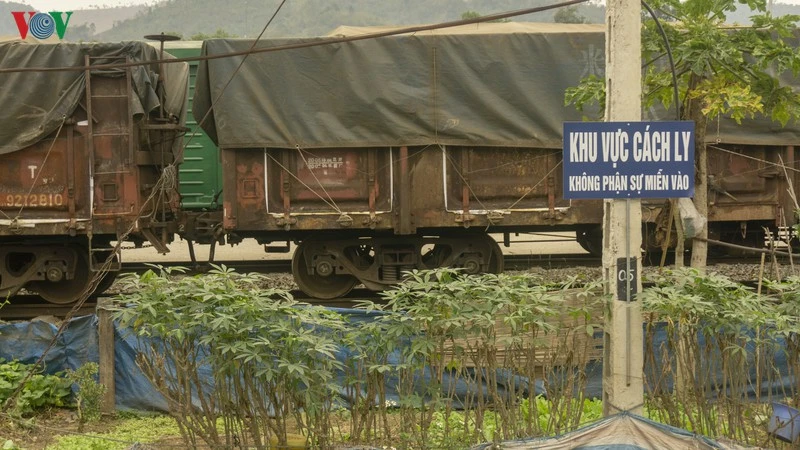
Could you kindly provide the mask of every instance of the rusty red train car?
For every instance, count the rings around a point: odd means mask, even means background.
[[[370,29],[340,28],[329,39],[267,40],[256,43],[257,54],[225,58],[220,56],[248,51],[255,44],[247,40],[212,40],[204,42],[202,54],[216,58],[200,62],[194,103],[194,117],[209,117],[202,127],[220,148],[223,178],[221,231],[231,242],[254,237],[260,242],[293,241],[298,244],[293,261],[293,276],[307,294],[321,298],[339,297],[358,283],[377,290],[396,282],[405,270],[455,265],[469,272],[497,272],[504,267],[500,247],[488,234],[572,229],[585,249],[600,250],[602,201],[567,201],[562,194],[562,122],[582,120],[582,114],[564,105],[564,92],[588,75],[604,75],[604,33],[601,25],[525,24],[488,24],[346,42],[329,42],[332,38],[369,33]],[[763,240],[763,229],[794,224],[793,205],[788,187],[797,186],[795,170],[783,171],[779,167],[795,165],[798,130],[752,121],[739,126],[725,119],[709,128],[711,185],[709,223],[711,235],[742,242]],[[664,200],[643,202],[643,224],[648,245],[657,247]],[[658,111],[645,111],[648,118],[657,119]]]
[[[25,288],[54,303],[71,303],[90,290],[102,291],[113,279],[120,264],[112,258],[114,240],[148,241],[163,250],[176,230],[174,217],[179,204],[174,164],[180,156],[188,70],[184,64],[158,65],[159,52],[145,43],[93,44],[35,44],[19,41],[0,43],[0,144],[0,296],[10,296]]]

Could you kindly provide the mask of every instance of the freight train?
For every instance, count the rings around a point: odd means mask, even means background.
[[[375,30],[343,27],[326,38],[253,40],[225,39],[168,45],[166,50],[178,57],[204,56],[203,61],[190,63],[188,132],[182,150],[172,154],[181,165],[175,181],[181,204],[168,192],[128,238],[165,243],[173,231],[193,244],[237,243],[253,238],[270,250],[285,250],[296,244],[291,268],[298,286],[310,296],[326,299],[342,296],[359,283],[377,291],[398,281],[406,270],[455,265],[470,273],[503,271],[502,249],[488,233],[575,231],[579,244],[595,253],[601,248],[602,201],[563,199],[561,160],[562,122],[582,120],[582,115],[564,104],[564,91],[588,75],[604,74],[604,38],[602,26],[510,23],[472,26],[338,43],[329,40],[368,33]],[[794,225],[792,189],[797,186],[794,147],[800,134],[797,128],[782,128],[760,119],[738,125],[723,118],[708,129],[710,186],[709,229],[711,237],[760,247],[765,230]],[[660,247],[664,226],[665,200],[649,200],[642,203],[646,247]],[[96,233],[82,232],[89,244],[68,244],[88,251],[70,260],[90,267],[73,273],[90,272],[94,253],[102,254],[127,221],[118,218],[115,231],[107,232],[99,251],[92,246]],[[34,290],[77,278],[66,268],[64,278],[48,281],[46,270],[33,279],[16,278],[2,286],[27,286]],[[5,254],[19,252],[17,227],[0,221],[0,234],[7,237]],[[115,170],[111,162],[86,179],[96,204],[105,184],[90,179]],[[138,196],[152,196],[154,180],[123,179],[131,184],[139,183]],[[38,230],[29,240],[49,247],[55,238]],[[147,165],[149,177],[170,166]],[[171,128],[158,131],[172,136],[180,122],[169,122]],[[36,143],[40,160],[49,140]],[[647,119],[659,119],[659,111],[645,111]],[[96,214],[90,222],[114,222]],[[169,137],[148,140],[169,146]],[[15,269],[6,262],[2,278]],[[64,221],[69,210],[61,208],[58,217]],[[180,117],[160,113],[151,118]],[[34,254],[26,260],[47,260]],[[88,148],[92,138],[78,143]],[[8,215],[15,208],[0,207]]]

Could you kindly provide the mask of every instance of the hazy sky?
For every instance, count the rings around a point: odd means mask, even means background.
[[[120,6],[150,4],[156,3],[158,0],[15,0],[19,2],[30,5],[35,9],[41,11],[67,11],[87,8],[93,6]],[[800,0],[776,0],[777,3],[800,4]]]
[[[152,4],[156,2],[155,0],[16,0],[15,1],[32,6],[35,10],[47,12],[48,11],[66,11],[82,9],[86,9],[90,7],[103,6],[124,6],[135,5]]]

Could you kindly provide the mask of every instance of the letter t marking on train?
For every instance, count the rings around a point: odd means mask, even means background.
[[[35,179],[35,172],[38,167],[37,165],[29,165],[27,166],[31,173],[31,179]]]

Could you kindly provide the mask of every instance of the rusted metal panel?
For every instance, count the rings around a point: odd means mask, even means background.
[[[757,221],[774,221],[777,217],[779,206],[775,204],[765,204],[763,205],[749,205],[745,206],[727,205],[714,206],[709,208],[709,216],[708,218],[710,222],[734,222]]]
[[[602,200],[563,200],[561,189],[561,151],[556,149],[494,148],[486,147],[449,147],[427,146],[389,149],[269,150],[232,150],[223,154],[227,186],[236,186],[235,192],[225,191],[226,226],[241,232],[264,230],[287,236],[292,233],[364,229],[392,229],[400,235],[428,232],[441,233],[450,228],[478,227],[492,231],[563,230],[602,223]],[[748,147],[713,153],[709,164],[716,181],[709,212],[711,221],[776,221],[789,203],[780,194],[785,185],[784,177],[775,169],[779,152],[786,160],[794,158],[783,148]],[[643,204],[643,221],[654,222],[665,202],[656,199]]]
[[[777,164],[778,150],[751,146],[731,146],[727,148],[712,146],[709,155],[709,194],[710,203],[717,205],[745,204],[760,205],[768,203],[775,204],[778,200],[778,185],[783,176]]]
[[[330,213],[370,211],[371,207],[377,211],[387,211],[391,209],[391,171],[390,148],[374,149],[266,150],[265,159],[268,171],[268,209],[270,213],[282,213],[285,207],[285,200],[288,195],[291,211],[298,213]],[[286,183],[290,186],[288,191],[284,190]]]
[[[60,221],[64,224],[56,227],[59,233],[64,233],[70,219],[85,220],[90,217],[87,156],[82,136],[74,134],[74,125],[66,125],[50,137],[24,150],[4,155],[0,167],[0,213],[2,219],[28,221],[28,225],[12,231],[6,226],[0,227],[0,234],[20,234],[38,233],[32,223]]]
[[[461,210],[497,210],[508,211],[538,209],[564,208],[569,206],[569,202],[563,199],[561,178],[563,173],[559,169],[560,151],[549,149],[491,148],[448,147],[445,151],[444,165],[446,173],[447,209],[452,211]]]
[[[392,222],[385,217],[392,209],[392,151],[387,148],[369,149],[330,149],[307,151],[292,149],[222,149],[222,161],[225,190],[223,192],[224,228],[240,232],[251,230],[303,230],[365,228],[391,228]]]
[[[243,157],[254,154],[258,156],[259,152],[253,152],[245,153],[241,150],[221,149],[221,160],[223,179],[223,186],[236,186],[238,177],[237,167],[239,163],[237,159],[240,155]],[[239,226],[238,192],[234,189],[223,189],[223,228],[227,230],[236,230]],[[256,223],[250,226],[256,229],[264,229],[263,224],[260,226]],[[247,216],[254,216],[258,211],[251,211]]]
[[[411,179],[408,147],[404,146],[399,148],[398,181],[399,190],[397,198],[398,202],[397,209],[395,233],[403,235],[412,234],[416,232],[412,210],[412,202],[413,196],[411,186]]]

